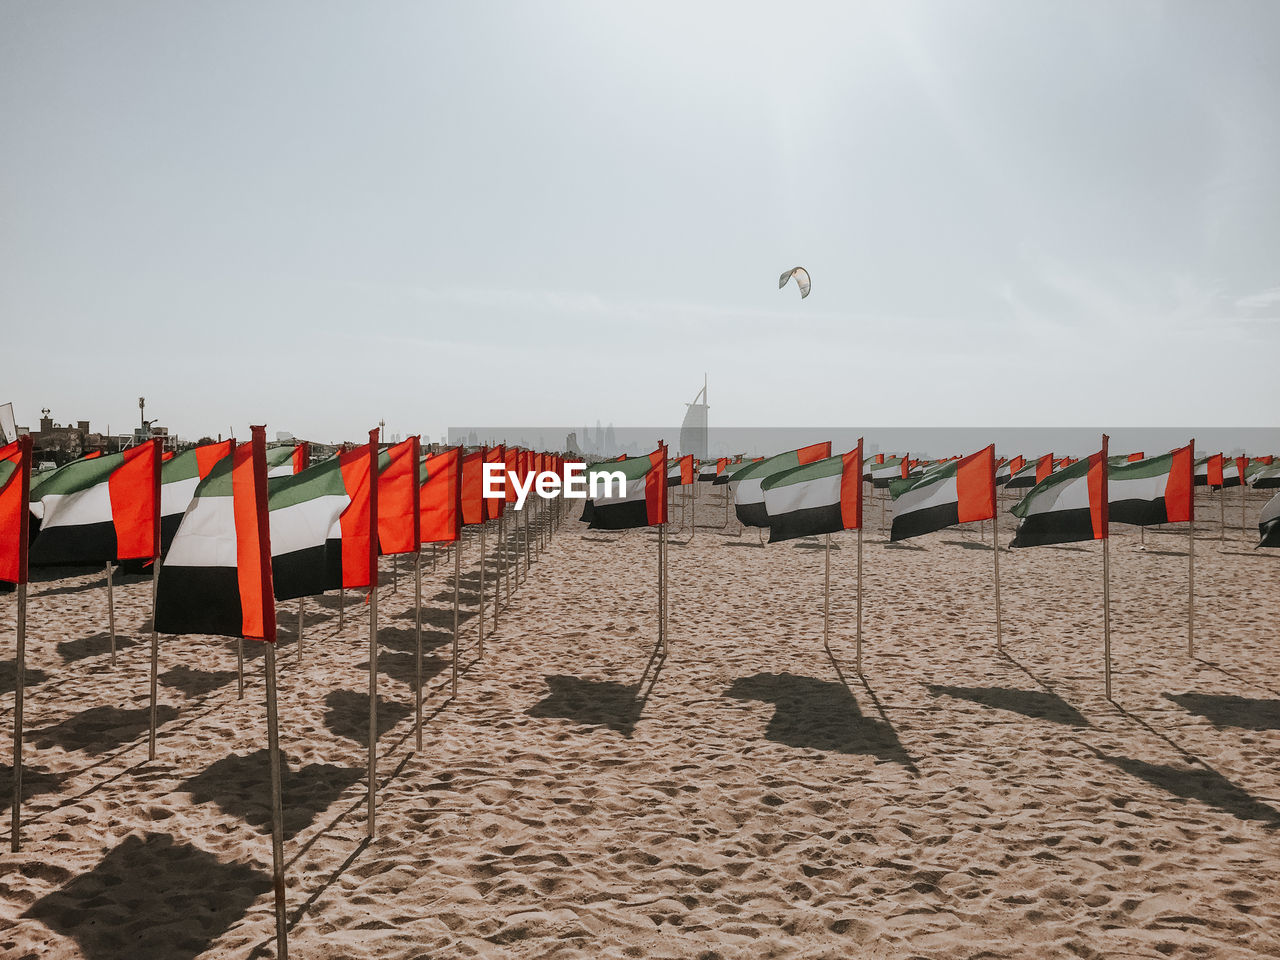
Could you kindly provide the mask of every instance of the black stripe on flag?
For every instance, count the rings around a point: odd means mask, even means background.
[[[617,530],[648,526],[648,513],[646,500],[642,498],[636,500],[594,505],[590,522],[589,529]]]
[[[1094,539],[1092,512],[1089,507],[1064,510],[1057,510],[1033,514],[1022,520],[1017,529],[1010,547],[1028,547],[1090,540]]]
[[[162,565],[156,600],[155,624],[156,632],[174,634],[207,634],[239,637],[244,632],[237,567],[178,567]]]
[[[765,503],[762,501],[757,503],[735,504],[736,515],[741,524],[745,526],[768,528],[771,522]]]
[[[773,543],[803,537],[814,536],[843,530],[843,516],[840,502],[773,515],[769,518],[770,526],[769,542]]]
[[[914,510],[893,517],[890,542],[898,541],[945,529],[958,524],[958,502],[954,501],[922,509]]]

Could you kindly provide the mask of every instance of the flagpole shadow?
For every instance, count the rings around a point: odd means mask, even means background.
[[[1280,692],[1265,684],[1225,669],[1218,663],[1206,660],[1197,656],[1192,659],[1205,666],[1218,671],[1237,681],[1263,690],[1275,696],[1280,697]]]

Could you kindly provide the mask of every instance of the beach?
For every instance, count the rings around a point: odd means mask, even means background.
[[[453,562],[424,551],[424,745],[414,749],[414,591],[408,559],[381,561],[378,783],[376,837],[365,836],[369,608],[350,590],[340,631],[337,594],[308,599],[302,649],[296,641],[297,600],[278,604],[280,741],[285,758],[285,845],[290,949],[295,957],[828,957],[832,958],[1275,957],[1280,948],[1280,653],[1275,642],[1280,554],[1254,549],[1257,528],[1240,531],[1239,490],[1227,491],[1223,540],[1216,493],[1197,496],[1195,649],[1188,654],[1186,526],[1146,532],[1116,525],[1110,546],[1113,701],[1103,695],[1102,544],[1088,543],[1000,552],[1003,650],[996,650],[990,523],[888,545],[869,503],[864,548],[862,677],[855,670],[856,534],[831,537],[830,656],[822,644],[824,545],[818,538],[771,545],[733,523],[691,531],[673,506],[669,553],[670,649],[657,650],[657,532],[588,530],[569,512],[492,627],[496,524],[490,526],[484,658],[477,649],[478,541],[464,543],[459,691],[450,698]],[[192,636],[161,637],[158,759],[147,762],[150,578],[116,575],[117,666],[110,668],[102,571],[33,583],[29,593],[23,851],[0,854],[0,955],[17,958],[275,957],[263,672],[261,645],[246,641],[245,698],[237,699],[235,640]],[[0,596],[0,631],[6,637],[0,703],[7,738],[12,725],[14,600]],[[699,484],[698,523],[723,522],[722,487]],[[1015,520],[1001,518],[1001,543],[1009,543]]]

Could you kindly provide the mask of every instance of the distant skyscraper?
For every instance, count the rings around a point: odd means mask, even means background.
[[[616,439],[613,425],[611,422],[606,428],[604,438],[604,450],[607,455],[613,455],[616,450]]]
[[[700,461],[708,458],[708,421],[707,384],[704,374],[704,386],[692,403],[686,404],[687,410],[681,427],[679,439],[679,452],[682,456],[691,454]]]

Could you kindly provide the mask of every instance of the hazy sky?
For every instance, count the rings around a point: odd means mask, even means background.
[[[670,423],[709,374],[712,425],[1271,425],[1276,421],[1280,298],[1280,2],[1252,2],[741,3],[37,2],[0,1],[0,306],[4,347],[0,394],[27,424],[47,405],[57,419],[131,426],[142,393],[152,414],[189,437],[259,422],[318,439],[356,438],[383,417],[389,431],[439,434],[454,423]],[[775,288],[779,273],[801,263],[813,274],[812,296]]]

